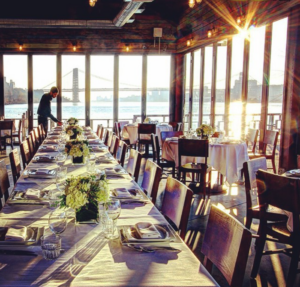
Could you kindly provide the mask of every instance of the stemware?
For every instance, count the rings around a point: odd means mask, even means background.
[[[121,205],[120,200],[116,199],[110,199],[110,201],[105,204],[106,206],[106,212],[108,216],[108,219],[106,223],[106,233],[105,237],[108,239],[115,239],[119,237],[118,233],[114,231],[116,230],[116,224],[117,220],[120,215],[121,211]]]
[[[59,191],[64,191],[65,187],[65,183],[67,172],[67,167],[62,167],[62,166],[58,168],[56,174],[56,186]]]
[[[48,221],[49,227],[52,233],[56,235],[57,236],[64,232],[67,226],[67,219],[66,212],[63,210],[59,208],[57,208],[51,212]]]
[[[64,165],[64,163],[66,159],[67,158],[65,154],[61,153],[59,153],[55,158],[56,163],[59,167]]]

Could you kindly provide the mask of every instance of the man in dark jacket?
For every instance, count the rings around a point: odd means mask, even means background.
[[[40,101],[39,106],[37,111],[38,117],[38,124],[42,124],[44,128],[46,134],[47,134],[48,128],[48,117],[50,117],[53,121],[58,123],[58,125],[62,125],[62,122],[58,121],[58,119],[53,116],[51,112],[51,103],[52,99],[57,97],[59,93],[59,91],[57,87],[52,87],[50,90],[50,92],[43,95]]]

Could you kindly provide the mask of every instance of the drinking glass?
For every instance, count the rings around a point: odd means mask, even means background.
[[[108,219],[106,223],[106,233],[105,237],[108,239],[115,239],[119,237],[118,233],[114,231],[116,231],[116,222],[121,212],[121,205],[120,200],[116,199],[111,199],[110,201],[106,203],[106,212],[108,216]]]
[[[41,244],[42,252],[44,259],[48,260],[52,260],[58,258],[60,254],[61,246],[61,238],[52,234],[50,235],[42,236],[41,239]]]
[[[56,174],[56,186],[59,191],[64,191],[65,189],[65,183],[67,172],[67,167],[62,167],[62,166],[58,168]]]
[[[88,159],[86,167],[86,170],[88,174],[92,174],[96,172],[96,165],[95,160]]]
[[[65,154],[61,153],[59,153],[55,158],[56,164],[59,166],[63,166],[66,159],[67,158]]]
[[[57,208],[51,212],[48,221],[49,227],[52,233],[56,235],[57,236],[64,232],[67,226],[67,219],[66,212],[63,210],[59,208]]]
[[[59,153],[63,153],[65,150],[65,144],[61,142],[58,144],[58,149]]]

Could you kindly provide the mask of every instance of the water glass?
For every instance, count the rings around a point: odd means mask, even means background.
[[[106,233],[105,237],[108,239],[115,239],[119,237],[118,233],[116,231],[116,224],[117,220],[120,215],[121,211],[121,204],[119,200],[117,199],[111,199],[110,201],[106,203],[106,212],[108,216],[108,220],[106,222]]]
[[[92,174],[96,172],[96,165],[95,160],[93,160],[89,159],[87,162],[86,166],[86,170],[88,174]]]
[[[58,203],[57,203],[59,200],[59,196],[63,195],[62,194],[62,192],[55,190],[50,190],[48,193],[49,205],[50,209],[53,209],[57,207]]]
[[[67,219],[66,212],[63,210],[59,208],[57,208],[51,212],[48,221],[49,227],[51,231],[51,232],[57,236],[60,234],[64,232],[67,226]]]
[[[56,164],[59,166],[63,166],[66,159],[67,158],[65,154],[59,153],[55,158]]]
[[[58,149],[59,153],[63,153],[65,150],[65,144],[63,143],[59,143],[58,145]]]
[[[64,191],[65,189],[65,183],[67,172],[67,167],[62,167],[62,166],[57,169],[56,178],[56,186],[59,191]]]
[[[52,260],[58,258],[60,254],[61,246],[61,238],[58,236],[56,236],[53,234],[49,235],[45,235],[41,237],[41,244],[42,252],[44,259],[48,260]]]

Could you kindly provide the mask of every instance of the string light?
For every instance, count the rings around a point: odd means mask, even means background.
[[[75,52],[77,50],[77,46],[75,45],[73,45],[73,51]]]
[[[97,1],[98,0],[89,0],[89,5],[92,7],[94,7]]]
[[[195,0],[189,0],[189,7],[192,8],[195,6]]]
[[[21,44],[19,44],[19,50],[22,51],[23,49],[23,45]]]

